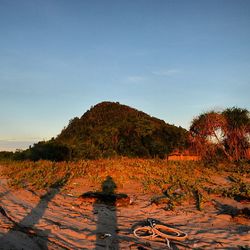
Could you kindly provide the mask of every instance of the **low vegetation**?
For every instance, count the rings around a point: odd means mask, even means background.
[[[160,202],[160,200],[165,203],[168,209],[173,209],[177,205],[192,200],[196,202],[197,209],[202,210],[204,202],[208,200],[210,194],[217,194],[238,199],[250,199],[250,189],[249,184],[244,180],[250,177],[250,164],[245,164],[241,170],[235,165],[231,165],[231,171],[226,166],[224,171],[222,167],[218,168],[205,166],[202,163],[189,161],[185,162],[173,162],[157,159],[141,159],[117,158],[115,159],[83,160],[76,162],[62,162],[40,161],[34,162],[30,161],[10,162],[1,163],[2,167],[1,175],[8,177],[10,185],[14,188],[26,187],[32,189],[42,189],[51,187],[62,186],[67,189],[75,180],[80,178],[83,183],[91,183],[94,189],[98,190],[107,177],[111,175],[119,190],[132,183],[140,184],[142,191],[152,194],[152,202]],[[229,180],[230,185],[224,186],[214,180],[215,176],[223,176]]]

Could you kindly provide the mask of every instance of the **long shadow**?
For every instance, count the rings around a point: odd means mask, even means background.
[[[116,205],[116,201],[117,197],[115,194],[116,185],[111,176],[107,176],[106,180],[102,184],[102,190],[95,203],[94,204],[93,209],[94,215],[95,213],[97,217],[96,236],[96,244],[95,249],[98,250],[102,249],[106,249],[119,250],[119,243],[117,233],[118,229],[117,224]]]
[[[20,222],[16,222],[6,213],[2,207],[1,208],[0,213],[6,217],[13,225],[11,229],[5,235],[0,238],[0,250],[10,250],[20,249],[25,250],[36,249],[40,249],[44,250],[48,249],[48,237],[50,233],[50,230],[44,230],[36,229],[35,226],[43,216],[45,212],[48,207],[49,202],[54,198],[56,194],[58,194],[67,181],[68,178],[64,178],[58,181],[51,186],[49,191],[41,197],[39,203],[32,209],[28,215],[23,218]],[[16,247],[18,241],[20,242],[20,246]]]

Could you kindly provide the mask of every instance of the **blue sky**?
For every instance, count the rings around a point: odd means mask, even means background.
[[[0,150],[20,148],[24,148],[37,141],[57,136],[72,117],[80,116],[92,106],[102,101],[116,101],[138,109],[173,124],[187,128],[194,117],[205,111],[235,106],[250,109],[250,0],[195,0],[97,0],[0,0]]]

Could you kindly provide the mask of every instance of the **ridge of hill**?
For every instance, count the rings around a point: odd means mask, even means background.
[[[54,141],[70,148],[70,158],[75,159],[87,158],[89,159],[118,156],[141,157],[158,157],[162,158],[171,152],[175,149],[182,149],[186,147],[187,139],[187,131],[183,128],[168,124],[161,120],[150,116],[143,112],[117,102],[101,102],[96,105],[86,112],[80,118],[76,117],[70,121],[67,127],[66,126]]]

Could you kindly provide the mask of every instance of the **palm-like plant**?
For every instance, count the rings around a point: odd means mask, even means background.
[[[231,160],[230,156],[225,149],[223,142],[225,127],[226,129],[226,120],[224,116],[220,113],[212,111],[200,115],[194,119],[190,128],[190,137],[193,144],[199,153],[205,158],[210,157],[214,155],[218,149],[222,150],[227,157],[227,158]]]
[[[234,107],[226,109],[222,112],[217,112],[213,111],[201,114],[196,118],[193,121],[190,128],[190,135],[191,141],[194,145],[198,152],[205,158],[214,156],[217,150],[220,149],[230,161],[237,161],[246,158],[247,154],[250,144],[250,117],[248,109],[243,109]]]
[[[235,107],[232,108],[228,108],[222,113],[226,120],[225,136],[224,143],[227,150],[234,160],[238,160],[246,157],[247,151],[250,145],[250,115],[248,110]]]

